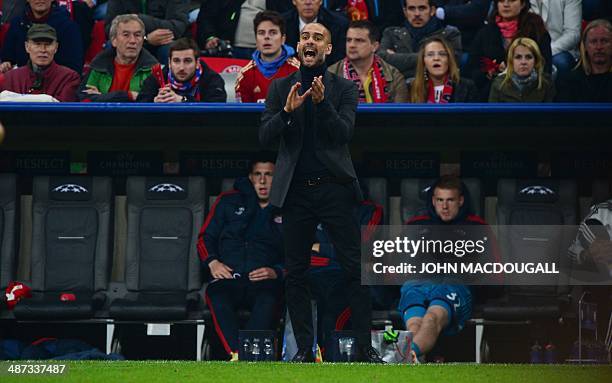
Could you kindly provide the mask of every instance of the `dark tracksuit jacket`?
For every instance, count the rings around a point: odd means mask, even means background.
[[[222,279],[210,281],[206,291],[206,301],[212,315],[215,329],[227,354],[238,351],[238,334],[239,330],[238,309],[247,305],[251,312],[246,330],[271,330],[277,313],[283,273],[283,248],[279,210],[270,204],[264,209],[260,208],[256,194],[248,178],[242,178],[236,181],[234,190],[221,194],[213,205],[201,230],[197,246],[203,267],[208,271],[208,264],[213,260],[218,260],[232,269],[234,279]],[[272,267],[279,278],[275,280],[251,282],[248,277],[249,272],[262,267]]]

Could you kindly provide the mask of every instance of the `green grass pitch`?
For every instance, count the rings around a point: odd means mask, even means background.
[[[101,382],[141,382],[145,383],[168,382],[229,382],[233,383],[278,382],[289,383],[294,382],[375,383],[382,382],[405,383],[446,382],[459,383],[498,382],[521,383],[525,382],[578,383],[612,383],[612,365],[596,366],[554,365],[491,365],[455,364],[389,365],[355,364],[327,364],[297,365],[285,363],[264,363],[192,362],[136,361],[114,362],[84,361],[82,362],[66,362],[68,367],[65,373],[57,376],[11,375],[7,374],[8,362],[1,362],[0,382]]]

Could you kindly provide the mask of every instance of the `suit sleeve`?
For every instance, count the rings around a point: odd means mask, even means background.
[[[351,82],[341,87],[343,88],[338,87],[342,93],[340,97],[340,105],[338,111],[331,103],[327,97],[316,107],[317,129],[321,132],[326,132],[331,142],[337,145],[341,145],[348,144],[353,135],[356,110],[358,102],[358,91],[356,85]]]
[[[260,143],[264,146],[269,145],[278,139],[289,125],[289,117],[290,115],[283,110],[285,103],[281,98],[277,79],[271,83],[266,100],[265,109],[262,115],[260,128],[259,129],[259,137]]]

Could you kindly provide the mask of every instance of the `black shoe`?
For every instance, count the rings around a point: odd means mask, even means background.
[[[313,354],[312,349],[299,349],[295,356],[291,359],[291,362],[296,363],[314,363],[315,359]]]
[[[371,346],[368,346],[361,349],[361,361],[364,362],[369,363],[384,364],[386,363],[380,356],[376,350]]]

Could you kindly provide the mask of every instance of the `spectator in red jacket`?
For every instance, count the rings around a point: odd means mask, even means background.
[[[4,80],[0,86],[0,90],[8,90],[16,93],[27,94],[47,94],[60,101],[76,101],[76,91],[80,82],[80,76],[73,70],[54,62],[54,57],[58,50],[57,34],[54,28],[46,24],[34,24],[27,32],[25,49],[29,56],[27,65],[8,71],[5,75]]]
[[[241,71],[237,79],[235,87],[237,98],[242,102],[265,102],[271,80],[284,77],[298,70],[299,66],[299,61],[293,57],[295,52],[293,48],[285,44],[285,24],[281,15],[273,11],[262,11],[254,18],[254,25],[257,48],[252,59]]]

